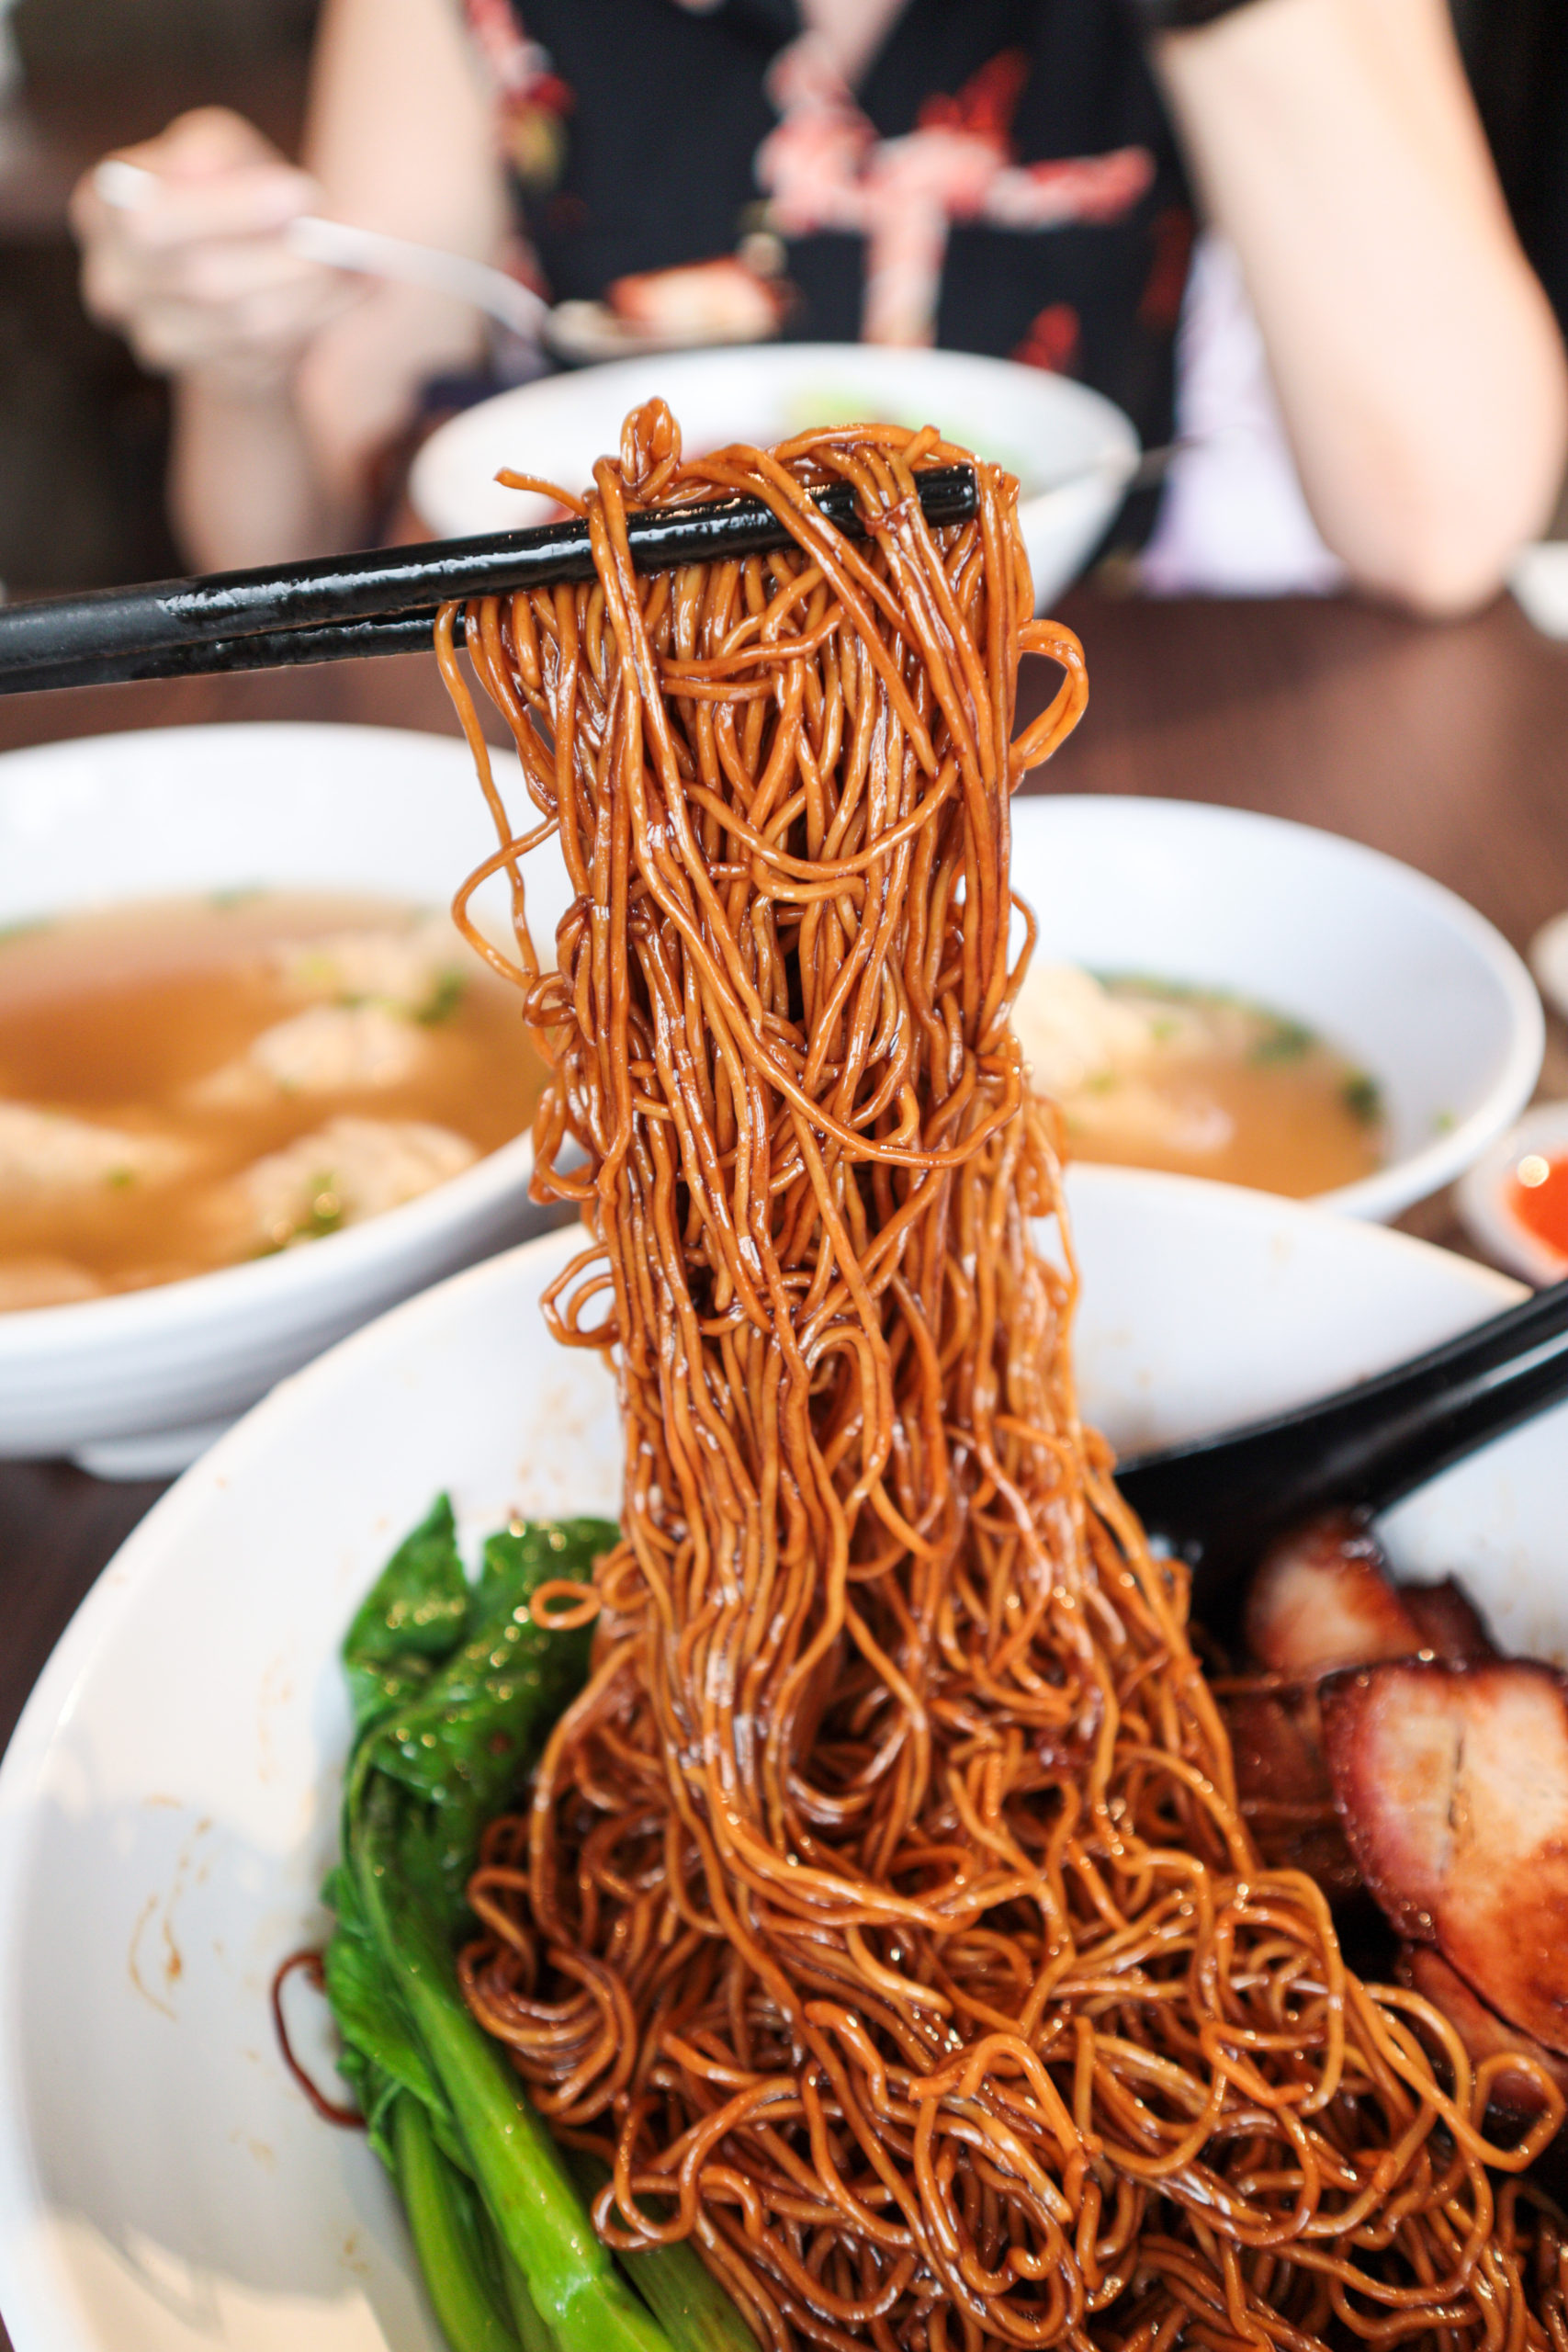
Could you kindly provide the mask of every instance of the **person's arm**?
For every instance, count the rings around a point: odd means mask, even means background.
[[[1513,553],[1551,514],[1568,454],[1568,371],[1554,319],[1516,240],[1470,98],[1443,0],[1253,0],[1199,29],[1160,35],[1155,56],[1209,215],[1237,248],[1307,497],[1321,535],[1360,583],[1434,615],[1467,609],[1495,591]]]
[[[76,191],[72,216],[84,246],[84,294],[94,314],[126,332],[141,359],[174,379],[175,434],[169,495],[176,528],[192,560],[204,569],[276,561],[349,543],[362,532],[367,460],[408,416],[420,382],[432,373],[469,363],[481,350],[481,326],[471,309],[430,292],[350,278],[294,255],[281,233],[287,220],[308,209],[493,261],[505,233],[504,197],[483,92],[454,0],[327,0],[318,32],[303,172],[296,172],[240,117],[209,108],[123,156],[149,175],[129,209],[107,201],[94,174]]]

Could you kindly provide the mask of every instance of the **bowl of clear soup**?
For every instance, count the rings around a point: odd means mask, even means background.
[[[495,846],[465,744],[402,730],[327,726],[255,725],[158,730],[60,744],[0,759],[0,1454],[71,1454],[101,1472],[152,1475],[178,1466],[234,1415],[336,1338],[402,1296],[535,1229],[529,1129],[545,1071],[525,1039],[516,993],[459,937],[446,908],[453,886]],[[547,939],[565,902],[565,878],[547,852],[530,860],[530,885]],[[483,927],[505,938],[504,896],[475,902]]]
[[[1525,965],[1494,927],[1454,893],[1397,861],[1326,831],[1238,809],[1157,799],[1042,795],[1013,802],[1012,888],[1041,913],[1040,932],[1013,1018],[1035,1085],[1059,1103],[1066,1151],[1077,1160],[1149,1167],[1307,1199],[1362,1218],[1389,1219],[1455,1180],[1508,1127],[1534,1090],[1545,1046],[1542,1007]],[[1023,918],[1015,915],[1014,948],[1023,945]]]

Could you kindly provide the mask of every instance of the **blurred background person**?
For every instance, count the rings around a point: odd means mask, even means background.
[[[592,304],[681,341],[774,330],[799,337],[947,344],[1066,370],[1118,400],[1153,448],[1179,440],[1145,570],[1156,586],[1255,588],[1354,582],[1433,614],[1483,600],[1555,504],[1568,431],[1562,338],[1508,216],[1443,0],[327,0],[319,25],[301,170],[238,113],[203,109],[130,151],[136,201],[108,201],[103,174],[87,174],[73,200],[87,303],[174,384],[173,514],[190,560],[204,567],[278,560],[364,537],[376,457],[406,428],[429,381],[481,367],[480,322],[449,299],[330,271],[290,248],[288,221],[315,211],[513,267],[553,300]],[[1193,199],[1207,231],[1190,265]]]

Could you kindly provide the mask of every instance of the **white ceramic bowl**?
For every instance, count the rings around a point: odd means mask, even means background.
[[[313,725],[255,725],[155,730],[57,744],[0,758],[0,924],[116,900],[255,885],[350,889],[438,906],[495,842],[464,744],[403,730]],[[145,1291],[0,1317],[0,1457],[69,1453],[107,1475],[151,1475],[184,1465],[215,1430],[326,1345],[412,1291],[538,1228],[541,1215],[525,1199],[533,1147],[524,1136],[442,1187],[378,1218],[301,1250]],[[548,851],[530,867],[547,938],[566,904],[565,871]]]
[[[559,1233],[473,1269],[404,1306],[284,1385],[195,1467],[128,1542],[77,1615],[29,1702],[0,1774],[0,2310],[23,2352],[438,2352],[388,2184],[361,2140],[319,2122],[282,2068],[267,2018],[268,1978],[283,1955],[323,1932],[315,1894],[333,1850],[347,1713],[334,1654],[349,1615],[389,1549],[445,1485],[469,1540],[510,1513],[612,1510],[618,1493],[619,1442],[608,1375],[593,1355],[558,1351],[544,1333],[537,1299],[576,1240]],[[1454,1334],[1519,1295],[1506,1279],[1401,1236],[1253,1193],[1134,1171],[1082,1169],[1070,1181],[1085,1283],[1077,1341],[1087,1409],[1127,1445],[1189,1435],[1309,1397]],[[1387,1522],[1394,1558],[1415,1574],[1461,1574],[1506,1645],[1562,1656],[1568,1644],[1568,1406],[1451,1471]]]
[[[1521,1158],[1534,1151],[1555,1158],[1568,1148],[1568,1102],[1537,1103],[1466,1172],[1457,1191],[1458,1206],[1472,1238],[1490,1258],[1536,1284],[1551,1283],[1568,1278],[1568,1259],[1519,1220],[1511,1203],[1511,1175]]]
[[[1456,895],[1397,861],[1330,833],[1248,812],[1172,800],[1043,795],[1014,800],[1012,885],[1041,920],[1040,958],[1076,962],[1100,973],[1134,972],[1236,993],[1307,1024],[1377,1080],[1386,1103],[1389,1146],[1385,1166],[1360,1181],[1320,1196],[1325,1204],[1364,1218],[1389,1218],[1451,1181],[1516,1118],[1536,1084],[1545,1040],[1542,1010],[1527,969],[1498,932]]]
[[[656,393],[668,400],[693,455],[741,439],[767,446],[814,424],[872,418],[917,426],[933,422],[954,440],[1008,466],[1021,482],[1021,519],[1041,609],[1067,585],[1099,541],[1139,459],[1138,437],[1127,417],[1105,398],[1068,379],[1016,363],[957,353],[857,345],[775,344],[641,357],[547,378],[496,396],[442,425],[419,452],[409,480],[412,503],[435,535],[458,536],[530,526],[550,512],[544,500],[501,488],[492,478],[502,466],[527,471],[575,491],[589,483],[594,458],[616,451],[625,413]]]

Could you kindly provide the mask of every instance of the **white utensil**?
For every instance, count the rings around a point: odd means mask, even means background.
[[[525,340],[537,343],[542,337],[548,309],[539,296],[496,268],[416,242],[321,217],[303,214],[288,223],[284,232],[288,243],[302,256],[341,270],[432,288],[472,305]],[[120,158],[107,158],[94,172],[94,187],[104,201],[118,209],[135,210],[146,204],[158,183],[155,173]]]

